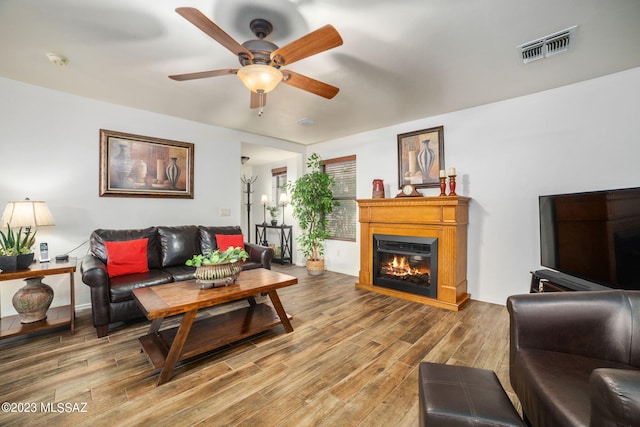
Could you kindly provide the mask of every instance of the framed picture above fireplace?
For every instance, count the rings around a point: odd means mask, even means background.
[[[445,169],[444,156],[444,133],[443,126],[431,128],[397,135],[398,147],[398,184],[400,189],[407,184],[411,184],[418,188],[435,187],[439,187],[439,170]]]
[[[100,129],[100,196],[123,197],[186,198],[194,198],[194,172],[194,144],[136,135]]]

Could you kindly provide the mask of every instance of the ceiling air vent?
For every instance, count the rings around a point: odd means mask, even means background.
[[[525,64],[543,58],[566,51],[572,46],[577,26],[572,27],[555,33],[523,44],[516,47],[520,50],[522,59]]]

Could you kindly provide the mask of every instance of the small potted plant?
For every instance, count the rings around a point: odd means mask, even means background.
[[[35,243],[35,232],[28,228],[23,236],[23,229],[21,226],[16,234],[10,227],[8,223],[6,233],[0,230],[0,270],[6,272],[11,272],[28,268],[34,258],[34,252],[33,247]]]
[[[195,255],[184,263],[188,266],[197,267],[194,276],[202,289],[220,286],[225,286],[236,282],[242,267],[242,263],[248,258],[248,254],[242,247],[230,247],[224,251],[217,250]]]
[[[272,227],[277,225],[277,219],[279,215],[279,207],[277,206],[273,206],[267,205],[266,208],[269,212],[271,216],[271,223]]]

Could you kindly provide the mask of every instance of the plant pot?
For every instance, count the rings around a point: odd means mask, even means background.
[[[34,323],[45,319],[48,310],[52,302],[54,295],[52,288],[46,284],[41,282],[44,276],[25,279],[26,285],[17,291],[12,298],[12,302],[21,319],[21,323]]]
[[[226,286],[235,283],[242,269],[242,260],[230,263],[225,263],[209,265],[204,265],[197,267],[194,276],[201,289],[211,288],[221,286]]]
[[[32,253],[19,255],[17,257],[17,269],[20,270],[28,269],[32,263],[34,259],[34,255],[33,251]]]
[[[277,219],[272,219],[271,221],[271,225],[273,226],[277,226]]]
[[[325,267],[325,263],[324,259],[319,259],[321,260],[307,260],[306,263],[307,270],[309,275],[314,276],[322,275],[324,273]]]
[[[29,268],[34,258],[34,253],[27,254],[23,254],[15,256],[0,256],[0,269],[3,272],[14,272],[18,270],[23,270]]]

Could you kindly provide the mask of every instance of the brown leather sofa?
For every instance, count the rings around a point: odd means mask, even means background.
[[[510,379],[512,386],[522,405],[523,415],[529,424],[536,427],[549,426],[627,426],[640,425],[640,291],[609,291],[547,293],[510,296],[506,302],[510,318]]]
[[[90,253],[83,258],[81,264],[82,281],[91,288],[91,297],[93,321],[98,337],[107,336],[109,324],[144,317],[133,298],[132,289],[184,280],[193,279],[195,268],[186,266],[184,262],[195,254],[217,249],[216,234],[235,235],[243,234],[239,226],[212,227],[189,225],[186,226],[160,226],[141,229],[117,230],[100,229],[93,231],[90,237]],[[148,272],[123,275],[110,278],[107,272],[107,254],[105,242],[128,241],[148,238],[147,251]],[[242,266],[244,270],[259,268],[271,269],[271,261],[274,255],[273,249],[245,242],[244,245],[249,257]]]

